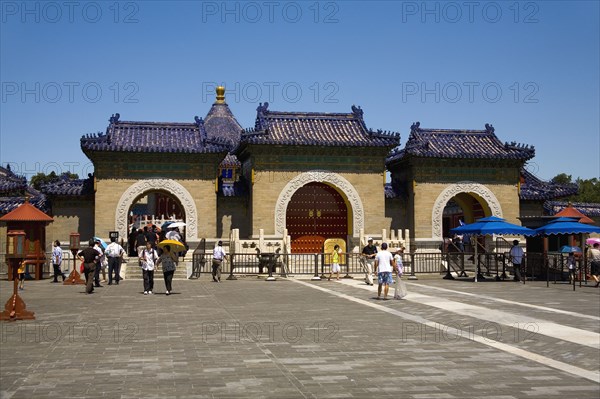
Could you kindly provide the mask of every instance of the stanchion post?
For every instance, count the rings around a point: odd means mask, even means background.
[[[231,254],[230,257],[231,258],[230,265],[230,271],[229,275],[226,280],[237,280],[233,273],[234,272],[235,264],[234,259],[235,261],[235,255],[237,254]]]
[[[311,280],[321,280],[321,279],[318,274],[318,254],[314,254],[314,275]]]

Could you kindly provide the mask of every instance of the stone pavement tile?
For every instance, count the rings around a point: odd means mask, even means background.
[[[139,282],[127,282],[90,296],[82,295],[73,287],[31,284],[26,299],[27,307],[36,312],[37,320],[0,324],[0,397],[29,398],[38,393],[52,397],[186,398],[199,397],[437,397],[568,397],[569,393],[560,387],[580,387],[569,391],[582,398],[598,396],[599,384],[466,339],[454,340],[435,339],[434,331],[424,337],[403,335],[402,328],[415,325],[398,316],[288,281],[270,283],[241,279],[217,285],[199,281],[178,281],[179,294],[168,297],[163,295],[145,296],[139,294]],[[558,353],[567,348],[565,359],[586,359],[575,346],[540,336],[539,341],[525,340],[532,347],[548,342]],[[411,304],[409,311],[448,323],[448,315],[437,309]],[[331,289],[356,298],[364,298],[365,292],[340,285]],[[405,303],[390,301],[384,305],[408,312]],[[0,301],[8,298],[6,282],[0,282]],[[60,337],[52,336],[52,329],[64,332]],[[464,323],[477,321],[465,315]],[[88,370],[93,379],[79,370]],[[430,295],[425,286],[421,292]],[[523,314],[538,314],[532,310]]]

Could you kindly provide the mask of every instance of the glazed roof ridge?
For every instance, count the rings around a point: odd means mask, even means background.
[[[386,160],[386,164],[395,161],[411,156],[429,158],[489,159],[516,159],[525,161],[534,157],[535,153],[534,147],[524,144],[519,144],[515,142],[507,143],[502,143],[495,134],[495,128],[490,124],[485,124],[485,130],[457,129],[426,129],[420,127],[420,122],[416,122],[411,125],[409,137],[403,149],[397,148],[391,151]]]
[[[565,208],[570,204],[579,211],[586,216],[591,217],[600,217],[600,203],[571,202],[565,201],[560,201],[546,200],[543,205],[544,210],[550,214],[553,215],[559,212]]]
[[[241,133],[243,129],[233,114],[226,102],[215,102],[211,107],[203,121],[203,125],[208,138],[213,137],[224,137],[229,143],[232,148],[239,144]]]
[[[274,111],[268,110],[269,103],[260,103],[257,109],[257,115],[254,128],[242,131],[240,144],[235,151],[247,144],[321,146],[368,147],[392,147],[399,144],[400,134],[395,132],[386,132],[378,130],[367,129],[363,119],[363,110],[353,105],[351,113],[298,112],[288,111]]]
[[[545,182],[526,169],[521,167],[521,174],[523,181],[520,186],[519,194],[520,200],[548,200],[566,197],[578,194],[578,186],[576,183],[564,184],[560,184],[552,182]]]
[[[66,174],[62,174],[56,181],[50,182],[42,185],[40,189],[41,192],[47,195],[64,196],[80,196],[91,195],[94,193],[93,186],[93,176],[91,175],[85,179],[71,178]]]
[[[111,115],[105,134],[100,132],[84,135],[81,139],[81,147],[86,155],[97,151],[112,152],[137,152],[160,153],[211,153],[228,152],[233,145],[227,138],[213,137],[208,137],[202,118],[194,117],[196,123],[119,121],[120,114]]]
[[[28,186],[26,177],[17,175],[9,168],[1,167],[0,165],[0,193],[7,193],[15,191],[21,191],[26,190]]]

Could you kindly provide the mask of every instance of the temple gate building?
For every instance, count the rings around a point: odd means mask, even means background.
[[[225,101],[224,88],[218,87],[216,100],[204,118],[194,117],[192,122],[165,122],[123,121],[119,114],[112,115],[105,132],[85,135],[81,140],[81,149],[94,164],[94,174],[82,179],[70,179],[64,176],[36,191],[28,187],[24,179],[3,168],[0,172],[0,215],[18,206],[27,190],[33,204],[53,216],[55,222],[47,228],[47,237],[67,242],[70,232],[80,232],[84,241],[93,235],[108,238],[109,231],[117,231],[126,238],[132,227],[142,226],[149,220],[182,220],[186,222],[185,237],[190,244],[204,238],[208,240],[227,239],[234,228],[243,239],[261,235],[275,239],[291,238],[291,252],[319,253],[328,238],[342,239],[350,250],[359,248],[361,235],[377,235],[394,230],[410,231],[407,240],[420,249],[437,248],[450,229],[461,221],[469,223],[480,217],[494,215],[519,224],[518,217],[544,215],[561,210],[557,199],[577,193],[577,185],[558,185],[541,181],[525,169],[526,163],[536,155],[532,146],[500,141],[491,125],[482,130],[425,129],[418,122],[412,125],[406,145],[400,149],[400,133],[377,130],[367,127],[362,108],[353,106],[349,113],[292,112],[270,110],[267,103],[258,105],[255,127],[243,130]],[[0,235],[5,239],[5,228],[0,225]]]

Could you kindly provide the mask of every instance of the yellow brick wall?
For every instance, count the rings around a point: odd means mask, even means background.
[[[435,202],[443,190],[451,186],[451,184],[443,183],[418,183],[414,189],[414,200],[415,204],[414,215],[414,238],[431,238],[432,232],[432,213]],[[485,187],[491,191],[499,202],[502,212],[502,217],[506,219],[509,223],[521,224],[517,218],[519,215],[519,199],[517,187],[514,185],[508,185],[486,184]]]
[[[258,235],[261,227],[267,235],[275,234],[275,208],[280,195],[288,183],[294,178],[301,174],[301,172],[270,172],[256,171],[254,177],[254,184],[252,188],[252,206],[253,210],[252,219],[253,228],[252,235]],[[385,198],[383,186],[384,182],[382,173],[363,173],[359,174],[349,173],[338,173],[351,184],[358,193],[364,209],[364,215],[365,231],[380,231],[382,226],[390,223],[389,218],[385,218]],[[345,198],[345,193],[338,189]],[[350,217],[349,222],[353,222]]]

